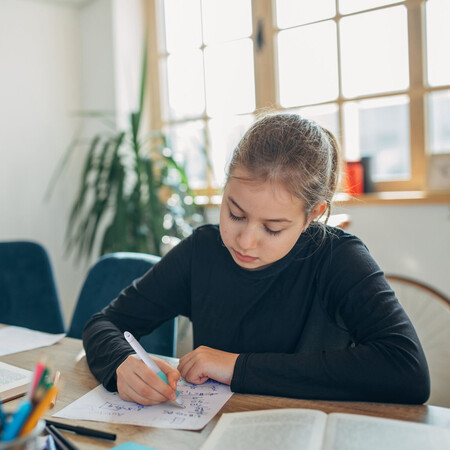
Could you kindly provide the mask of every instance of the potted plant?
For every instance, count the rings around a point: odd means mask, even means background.
[[[88,257],[93,253],[95,243],[99,240],[100,254],[121,251],[143,252],[161,255],[163,238],[183,238],[190,234],[192,227],[202,222],[201,208],[196,205],[184,168],[176,162],[166,137],[161,131],[152,131],[145,136],[141,133],[147,64],[146,49],[144,50],[140,88],[139,108],[128,115],[128,125],[123,129],[117,129],[111,120],[111,113],[97,112],[83,112],[82,116],[89,119],[100,119],[108,127],[105,131],[96,134],[84,142],[77,138],[71,143],[49,189],[49,193],[72,153],[80,144],[88,147],[78,193],[71,210],[67,231],[67,250],[76,252],[78,258],[83,256]]]

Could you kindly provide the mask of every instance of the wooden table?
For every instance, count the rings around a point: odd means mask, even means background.
[[[276,397],[234,394],[214,419],[202,431],[190,431],[163,429],[128,425],[58,419],[58,421],[90,427],[116,433],[117,441],[110,441],[90,438],[67,433],[71,440],[83,450],[111,448],[127,441],[131,441],[161,450],[198,449],[205,440],[217,422],[219,416],[223,413],[281,408],[302,408],[322,410],[327,413],[336,412],[354,413],[431,424],[450,428],[450,409],[434,406],[419,406],[358,402],[344,402],[300,400]],[[55,407],[50,413],[53,413],[63,408],[98,385],[88,368],[80,339],[65,338],[53,346],[0,357],[1,361],[27,369],[32,370],[39,356],[46,356],[52,362],[54,369],[62,371],[61,382],[61,391]],[[7,411],[15,409],[20,399],[16,399],[4,405]],[[50,418],[51,414],[47,414],[45,418]]]

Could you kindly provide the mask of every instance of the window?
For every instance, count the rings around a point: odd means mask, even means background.
[[[428,121],[429,149],[431,153],[450,153],[450,92],[449,88],[450,82],[450,63],[447,55],[450,42],[450,2],[443,0],[429,0],[426,4],[426,23],[427,37],[426,41],[427,57],[427,76],[428,84],[430,88],[426,97],[428,112],[427,117]]]
[[[154,70],[150,100],[153,104],[152,115],[153,126],[164,128],[178,161],[186,166],[194,188],[211,194],[224,182],[224,168],[234,147],[259,110],[265,108],[297,112],[322,124],[335,134],[341,142],[344,158],[351,161],[370,156],[377,190],[419,190],[425,187],[427,155],[434,153],[450,153],[450,63],[447,54],[450,43],[450,2],[446,0],[154,0],[149,16]],[[210,167],[204,154],[209,156]]]

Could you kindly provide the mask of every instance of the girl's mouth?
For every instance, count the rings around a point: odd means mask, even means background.
[[[233,249],[234,252],[237,259],[243,262],[248,263],[255,261],[258,258],[247,255],[244,255],[240,253]]]

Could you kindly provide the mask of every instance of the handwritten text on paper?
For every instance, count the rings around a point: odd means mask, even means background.
[[[123,401],[117,393],[108,392],[103,386],[99,386],[66,407],[54,415],[56,417],[117,423],[157,427],[195,430],[203,428],[215,415],[232,395],[229,386],[210,380],[200,385],[191,384],[182,379],[178,383],[178,390],[185,405],[184,410],[167,402],[153,406],[143,406],[135,403]]]

